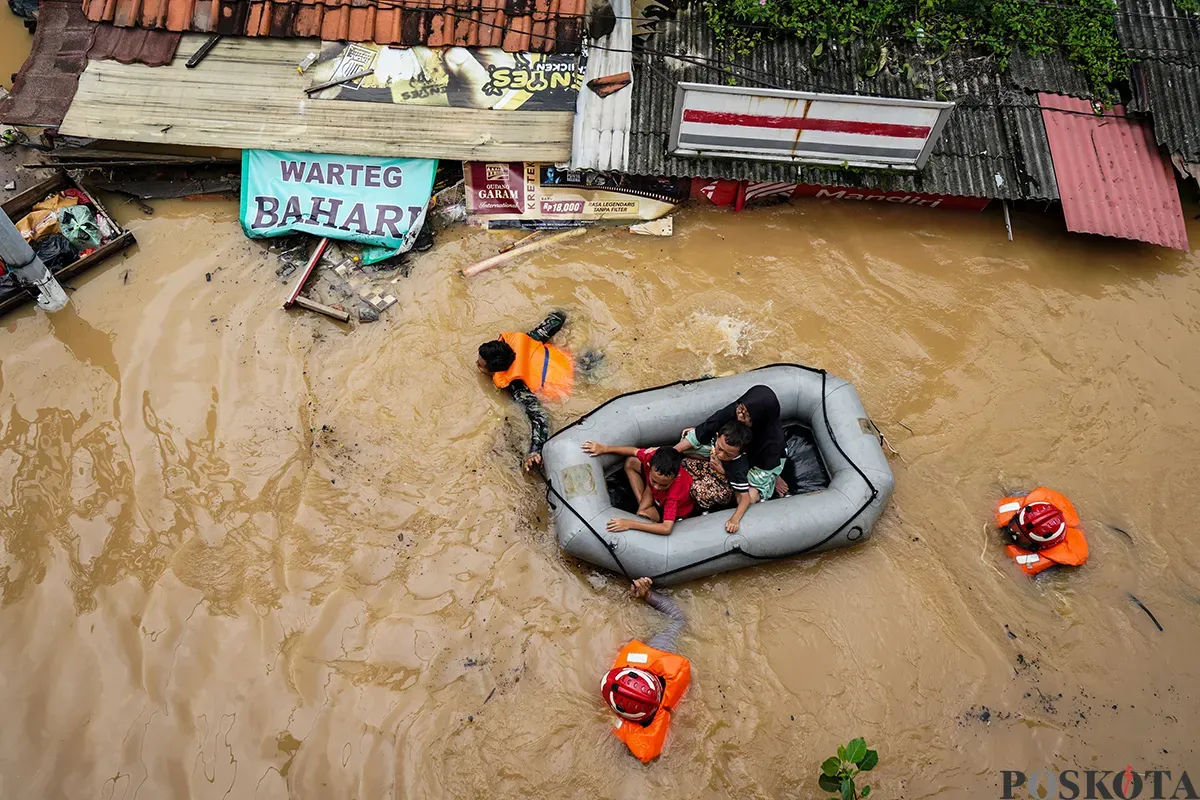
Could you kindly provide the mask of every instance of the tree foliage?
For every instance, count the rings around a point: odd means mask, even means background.
[[[1019,46],[1034,58],[1057,48],[1084,74],[1097,94],[1106,95],[1124,79],[1129,61],[1117,38],[1113,0],[860,0],[705,0],[707,20],[721,42],[735,52],[747,52],[766,36],[788,34],[814,41],[817,56],[831,44],[844,44],[857,38],[879,48],[883,62],[889,46],[906,42],[933,60],[956,48],[972,45],[996,56],[1003,70],[1012,51]],[[1186,5],[1200,0],[1176,0]]]

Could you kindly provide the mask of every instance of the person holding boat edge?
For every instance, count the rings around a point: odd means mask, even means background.
[[[613,732],[641,762],[648,763],[662,753],[672,715],[690,683],[690,661],[675,653],[677,639],[685,624],[685,618],[676,604],[669,598],[651,590],[652,580],[647,576],[635,580],[631,588],[631,595],[642,600],[672,620],[668,628],[650,639],[649,645],[637,640],[630,641],[619,653],[611,669],[605,675],[600,685],[602,697],[613,712],[620,718]]]
[[[478,349],[477,368],[490,377],[497,388],[507,391],[512,399],[523,409],[531,425],[531,443],[523,468],[528,471],[541,466],[541,450],[549,434],[549,420],[538,397],[561,401],[569,396],[574,380],[574,362],[570,355],[548,341],[566,324],[566,313],[555,310],[529,333],[503,332],[497,339],[482,344]]]

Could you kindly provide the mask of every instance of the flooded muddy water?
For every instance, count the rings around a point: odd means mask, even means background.
[[[32,37],[24,27],[20,18],[10,13],[7,8],[0,8],[0,86],[6,89],[12,89],[12,75],[19,70],[29,52],[32,42]]]
[[[882,758],[870,781],[878,798],[999,798],[1002,770],[1189,770],[1200,786],[1196,720],[1200,707],[1200,547],[1195,518],[1200,465],[1200,256],[1065,234],[1052,219],[1016,214],[1011,244],[998,215],[807,203],[734,214],[708,208],[682,211],[671,239],[601,230],[466,281],[457,268],[494,252],[503,235],[451,230],[416,265],[381,322],[352,329],[303,312],[284,313],[273,261],[240,235],[233,202],[174,202],[147,219],[121,211],[141,246],[74,283],[71,307],[52,317],[29,309],[4,318],[0,358],[0,790],[2,798],[817,797],[817,766],[841,743],[862,734]],[[604,368],[551,416],[558,426],[618,393],[683,378],[786,361],[817,365],[852,381],[895,448],[896,495],[869,542],[856,548],[722,575],[674,591],[690,621],[680,648],[695,666],[663,759],[643,768],[617,742],[595,687],[621,644],[662,624],[615,579],[559,555],[540,483],[516,470],[527,431],[519,411],[474,371],[474,347],[502,330],[532,326],[551,308],[567,309],[566,346],[604,350]],[[1066,493],[1082,511],[1093,557],[1084,568],[1027,581],[1008,563],[988,517],[1003,489],[1044,484]],[[1128,595],[1137,596],[1164,626],[1161,633]]]

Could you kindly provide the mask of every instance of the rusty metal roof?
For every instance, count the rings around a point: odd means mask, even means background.
[[[1039,98],[1068,230],[1137,240],[1188,251],[1185,222],[1171,166],[1161,154],[1147,122],[1127,118],[1121,105],[1097,115],[1089,101],[1041,92]]]
[[[579,52],[585,13],[585,0],[353,0],[298,0],[275,2],[268,0],[83,0],[83,7],[89,19],[119,26],[262,37],[318,37],[322,39],[407,46],[464,46],[501,47],[508,52]]]

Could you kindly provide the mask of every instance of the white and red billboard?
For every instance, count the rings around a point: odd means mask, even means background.
[[[922,169],[955,104],[948,102],[816,93],[680,82],[677,88],[669,151],[675,155],[914,170]]]

